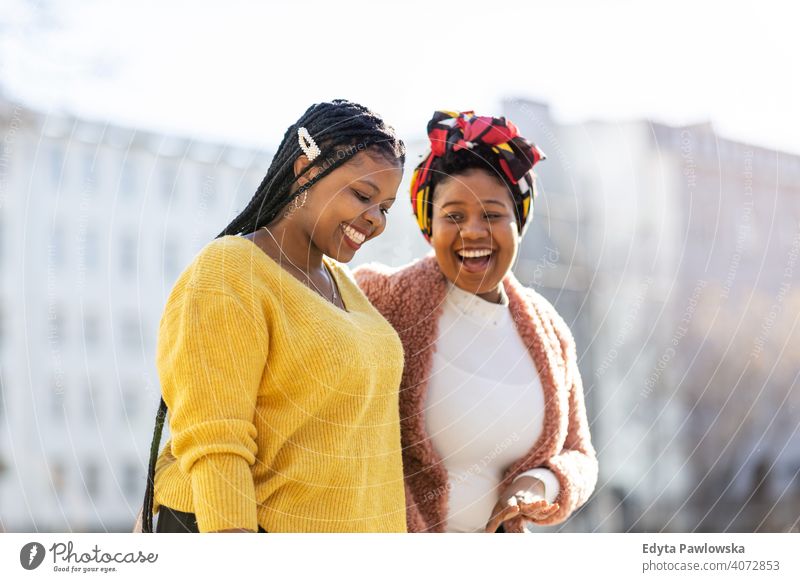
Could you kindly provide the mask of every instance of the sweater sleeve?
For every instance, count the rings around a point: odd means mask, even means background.
[[[526,476],[537,478],[544,484],[545,498],[549,503],[553,503],[556,499],[560,491],[560,484],[558,479],[552,471],[548,469],[540,467],[537,467],[521,473],[515,477],[515,481]]]
[[[535,522],[539,525],[553,525],[563,522],[572,512],[585,503],[594,490],[598,476],[598,465],[591,439],[585,406],[581,375],[578,366],[574,339],[567,325],[553,309],[551,313],[553,327],[560,339],[566,363],[569,407],[568,430],[562,450],[544,463],[545,467],[554,473],[559,482],[559,494],[555,501],[559,503],[560,509],[547,519]]]
[[[164,399],[169,408],[172,451],[182,472],[189,475],[199,532],[233,528],[258,529],[256,514],[257,507],[251,470],[257,449],[254,419],[257,393],[266,362],[268,343],[266,326],[260,327],[235,295],[189,287],[179,304],[167,308],[160,327],[157,363]]]

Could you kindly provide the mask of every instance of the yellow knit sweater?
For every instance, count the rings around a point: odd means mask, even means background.
[[[160,323],[157,351],[157,367],[168,412],[170,438],[160,452],[156,469],[154,513],[161,504],[197,515],[199,532],[242,527],[255,532],[259,525],[269,532],[406,532],[406,519],[399,421],[398,392],[403,366],[403,347],[396,332],[368,301],[344,267],[326,257],[348,311],[343,311],[293,277],[249,239],[227,235],[208,244],[180,276],[169,297]]]

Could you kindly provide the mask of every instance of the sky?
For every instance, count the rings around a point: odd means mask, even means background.
[[[99,121],[270,148],[278,144],[285,130],[312,103],[342,96],[363,103],[383,115],[407,139],[423,137],[427,121],[435,109],[472,109],[481,114],[499,114],[502,97],[522,97],[548,103],[556,119],[567,124],[595,119],[612,121],[647,118],[671,124],[711,122],[722,136],[800,154],[800,81],[796,61],[800,46],[790,3],[766,2],[520,2],[428,1],[380,2],[303,0],[291,2],[104,0],[63,0],[59,2],[4,0],[0,9],[0,86],[3,92],[45,111],[65,111]]]

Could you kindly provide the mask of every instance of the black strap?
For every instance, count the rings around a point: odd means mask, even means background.
[[[156,465],[159,453],[159,448],[167,411],[167,406],[162,397],[161,398],[155,421],[155,428],[151,445],[146,488],[143,506],[142,529],[142,533],[153,533],[153,515],[154,493],[154,481]]]

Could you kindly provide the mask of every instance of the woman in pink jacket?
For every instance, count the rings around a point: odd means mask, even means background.
[[[479,117],[470,112],[437,111],[428,125],[431,151],[414,171],[410,197],[419,225],[434,252],[404,267],[395,269],[373,264],[362,266],[354,272],[360,287],[401,336],[406,360],[400,391],[400,409],[408,528],[412,532],[527,532],[526,524],[550,525],[560,523],[587,500],[597,481],[598,466],[589,431],[574,340],[568,327],[545,297],[519,283],[511,272],[532,208],[535,193],[532,167],[545,156],[505,118]]]

